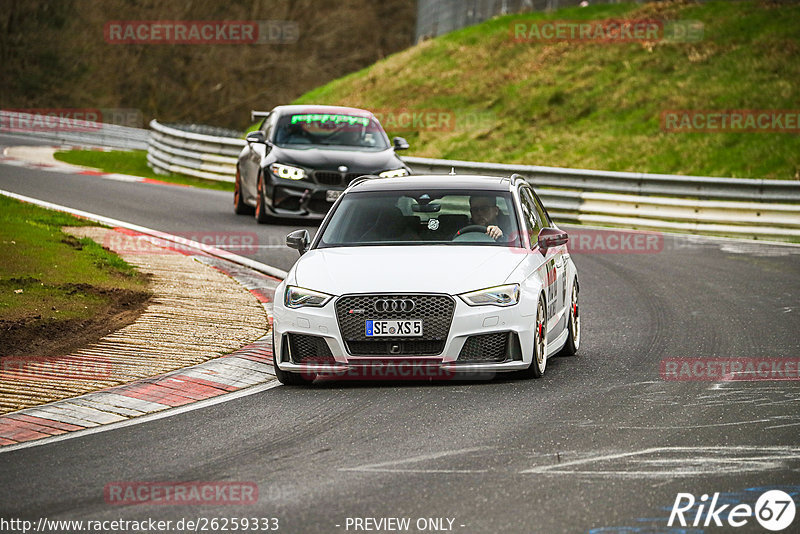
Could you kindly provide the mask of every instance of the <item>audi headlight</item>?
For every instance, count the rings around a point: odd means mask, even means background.
[[[400,177],[409,175],[408,171],[404,168],[397,169],[389,170],[379,173],[379,177],[384,178]]]
[[[272,174],[280,178],[294,180],[298,180],[306,178],[307,174],[302,168],[276,163],[270,164],[270,170]]]
[[[519,284],[511,284],[488,288],[459,295],[462,300],[471,306],[493,305],[502,307],[514,305],[518,303],[520,295]]]
[[[323,307],[333,296],[324,293],[294,286],[287,286],[285,294],[284,304],[289,308],[316,307]]]

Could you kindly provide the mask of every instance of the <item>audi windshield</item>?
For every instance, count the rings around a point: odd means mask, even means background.
[[[470,191],[419,190],[415,191],[357,192],[346,193],[323,230],[317,248],[389,244],[396,245],[480,245],[514,247],[521,247],[519,228],[512,195],[507,192],[478,190]],[[496,238],[489,235],[486,231],[492,225],[500,229],[500,235]]]
[[[315,146],[323,146],[355,148],[377,150],[384,150],[389,148],[388,138],[379,123],[372,117],[344,114],[310,113],[285,115],[279,118],[277,122],[274,143],[280,146],[290,148],[309,148]]]

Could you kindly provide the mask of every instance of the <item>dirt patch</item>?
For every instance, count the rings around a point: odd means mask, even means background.
[[[107,302],[91,319],[43,319],[37,316],[18,320],[0,320],[0,356],[51,356],[68,355],[75,350],[96,343],[106,335],[134,322],[147,307],[151,295],[150,291],[138,291],[118,288],[112,289],[98,288],[84,284],[71,284],[63,287],[68,294],[80,292],[100,297]]]

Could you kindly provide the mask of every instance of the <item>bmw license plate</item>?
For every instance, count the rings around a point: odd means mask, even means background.
[[[342,191],[336,190],[329,190],[327,191],[326,192],[326,200],[329,202],[335,202],[338,198],[341,195]]]
[[[423,336],[422,327],[422,320],[366,320],[366,337],[396,337],[400,336],[404,337],[419,336]]]

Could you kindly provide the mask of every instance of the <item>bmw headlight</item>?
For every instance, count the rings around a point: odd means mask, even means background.
[[[289,308],[316,307],[323,307],[333,296],[324,293],[294,286],[287,286],[285,294],[284,304]]]
[[[514,305],[518,303],[520,295],[519,283],[492,287],[459,295],[462,300],[471,306],[491,305],[504,307]]]
[[[307,174],[302,168],[276,163],[272,163],[269,167],[272,174],[280,178],[294,180],[298,180],[306,178]]]
[[[400,177],[409,175],[408,171],[404,168],[397,169],[389,170],[379,173],[379,177],[384,178]]]

